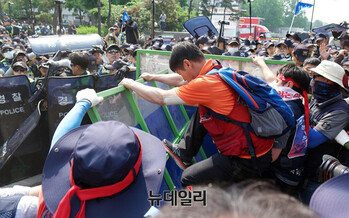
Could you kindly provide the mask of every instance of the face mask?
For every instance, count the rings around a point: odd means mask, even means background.
[[[13,51],[9,51],[5,53],[4,52],[4,57],[7,59],[12,59],[13,57]]]
[[[238,51],[238,48],[234,47],[235,48],[229,48],[228,51],[231,55],[232,54],[237,51]]]
[[[319,102],[323,102],[332,98],[340,94],[340,90],[337,84],[333,84],[333,85],[318,81],[313,80],[311,84],[311,86],[314,98]]]

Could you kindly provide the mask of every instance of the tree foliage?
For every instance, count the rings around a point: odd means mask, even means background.
[[[53,23],[53,15],[54,14],[50,13],[43,12],[36,16],[36,20],[40,23],[51,23],[49,24]]]
[[[295,9],[296,4],[296,0],[260,0],[252,2],[252,17],[260,17],[264,18],[263,24],[269,28],[276,28],[285,26],[289,27],[291,24]],[[305,12],[303,11],[295,17],[295,19],[292,27],[309,28],[309,22],[305,16]],[[242,8],[247,10],[246,16],[249,16],[248,10],[249,6],[247,2],[242,5]]]
[[[237,5],[247,12],[239,12],[239,16],[249,16],[249,4],[247,0],[223,0],[219,1],[205,0],[156,0],[155,9],[155,17],[156,27],[159,28],[159,16],[163,10],[167,16],[166,25],[166,30],[173,31],[179,31],[183,30],[183,23],[187,20],[190,3],[191,3],[190,18],[200,15],[210,17],[212,7],[222,7],[232,9]],[[151,27],[153,5],[151,0],[101,0],[101,22],[103,26],[107,24],[109,8],[109,2],[111,3],[110,8],[110,25],[122,19],[122,15],[124,10],[137,22],[141,32],[150,31]],[[292,20],[295,8],[296,0],[256,0],[252,2],[252,16],[265,18],[263,24],[269,28],[289,27]],[[11,0],[15,3],[11,6],[12,12],[12,17],[18,19],[27,20],[30,15],[30,1],[31,1],[37,17],[39,21],[52,23],[56,18],[50,19],[47,13],[51,13],[55,10],[55,6],[54,0]],[[94,22],[97,27],[97,17],[98,13],[97,0],[90,1],[86,0],[66,0],[66,3],[62,6],[73,11],[75,16],[90,16]],[[295,17],[293,26],[298,27],[309,28],[309,23],[303,11]],[[5,13],[9,13],[8,0],[2,0],[2,8]],[[320,21],[318,21],[312,26],[318,26]]]
[[[64,7],[69,9],[70,10],[74,11],[74,15],[77,15],[80,19],[80,24],[83,24],[81,23],[83,19],[83,15],[87,13],[89,4],[86,3],[90,1],[80,0],[66,0],[66,4],[65,2]]]

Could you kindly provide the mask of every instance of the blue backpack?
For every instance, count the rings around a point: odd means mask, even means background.
[[[279,95],[276,90],[269,86],[266,82],[243,71],[235,70],[231,68],[222,68],[220,69],[214,69],[207,73],[207,75],[218,73],[221,79],[222,79],[234,89],[240,96],[239,102],[247,107],[251,116],[251,122],[247,126],[248,130],[254,132],[258,137],[265,138],[275,138],[284,134],[292,128],[295,124],[294,116],[292,111]],[[243,127],[245,124],[236,121],[230,120],[227,116],[216,113],[210,109],[211,114],[219,119],[229,122],[232,122]]]

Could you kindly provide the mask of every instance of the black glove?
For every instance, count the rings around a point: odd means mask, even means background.
[[[116,74],[118,77],[118,79],[122,79],[125,78],[126,74],[129,73],[130,70],[128,66],[125,65],[119,69],[116,73]]]

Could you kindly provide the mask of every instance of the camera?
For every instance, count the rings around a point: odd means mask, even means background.
[[[223,21],[219,21],[218,24],[223,25],[229,25],[230,23],[231,22]]]
[[[320,182],[324,182],[332,178],[345,173],[349,173],[349,168],[341,164],[338,159],[330,155],[324,154],[322,160],[323,158],[323,161],[319,168],[318,173],[318,177],[320,181]]]

